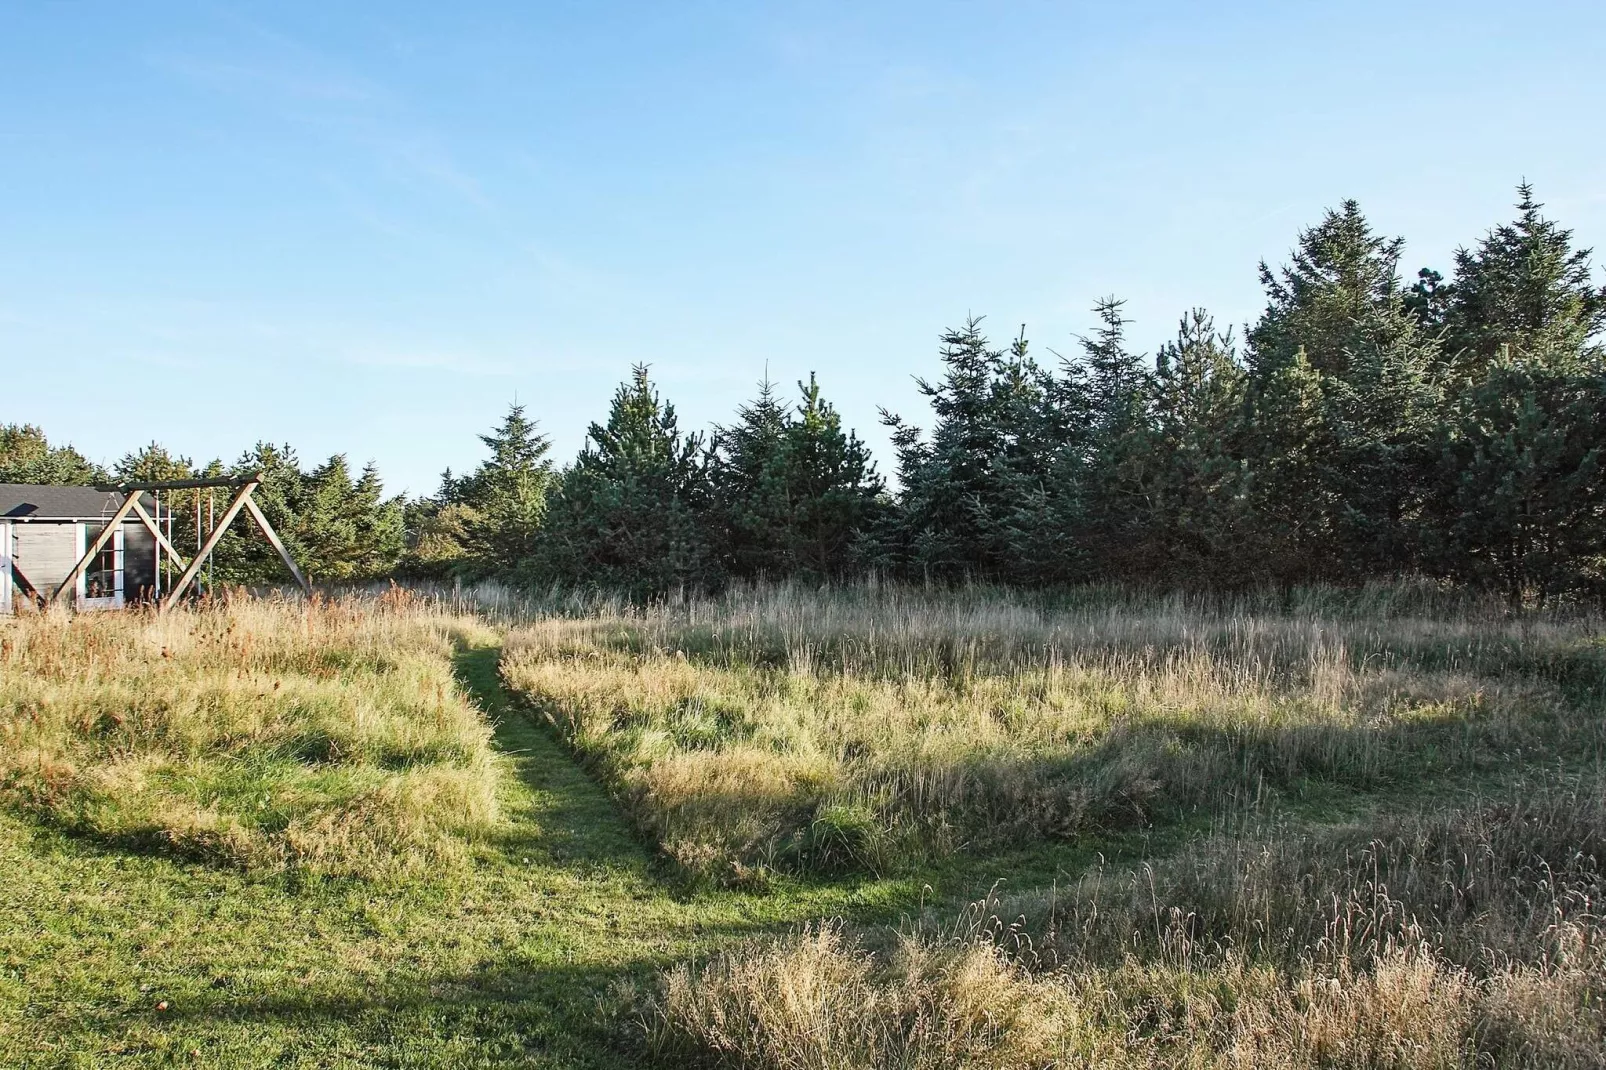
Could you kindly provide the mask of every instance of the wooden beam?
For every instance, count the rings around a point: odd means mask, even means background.
[[[240,487],[214,529],[200,550],[168,593],[164,596],[159,604],[160,611],[164,612],[173,605],[193,581],[208,557],[227,531],[228,527],[249,500],[258,484],[251,481]]]
[[[59,600],[68,589],[74,587],[78,578],[87,566],[112,538],[119,527],[137,502],[138,492],[130,492],[121,506],[105,524],[96,538],[66,577],[49,598],[49,602],[53,603]]]
[[[138,501],[136,493],[136,503],[133,511],[156,540],[159,548],[165,551],[174,562],[181,570],[187,567],[187,563],[179,552],[172,545],[162,532],[154,520]]]
[[[14,581],[20,591],[33,600],[41,610],[47,605],[47,598],[38,591],[16,564],[15,559],[12,557],[10,570],[11,576],[9,582]]]
[[[254,501],[248,498],[244,503],[246,510],[275,550],[305,594],[310,598],[313,593],[311,585],[277,535],[266,516]]]

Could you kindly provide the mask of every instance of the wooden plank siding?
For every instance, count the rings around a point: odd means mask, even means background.
[[[48,593],[61,583],[77,562],[82,547],[91,543],[102,526],[91,521],[19,520],[11,524],[13,535],[13,554],[15,565],[37,590]],[[136,602],[148,594],[154,575],[154,541],[150,533],[137,521],[123,523],[124,602]],[[80,541],[78,530],[82,525],[85,537]]]

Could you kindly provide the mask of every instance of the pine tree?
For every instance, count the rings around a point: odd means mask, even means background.
[[[790,572],[812,578],[840,577],[862,566],[860,545],[876,529],[886,511],[885,488],[867,447],[850,431],[843,431],[839,414],[824,398],[812,372],[807,384],[798,383],[803,399],[794,416],[784,427],[780,453],[781,483],[792,509],[787,527],[787,566]]]
[[[1388,342],[1389,333],[1403,330],[1409,318],[1397,276],[1404,239],[1375,235],[1355,200],[1346,200],[1338,211],[1328,211],[1319,226],[1301,232],[1289,265],[1275,272],[1262,261],[1259,273],[1269,304],[1249,336],[1251,365],[1262,378],[1289,363],[1302,350],[1310,367],[1323,376],[1344,378],[1352,354],[1364,346]]]
[[[551,463],[547,458],[551,444],[525,415],[524,407],[514,403],[499,426],[480,438],[491,454],[469,476],[455,477],[450,469],[443,473],[440,492],[433,498],[407,504],[404,523],[408,548],[405,569],[412,574],[440,576],[450,573],[461,576],[510,575],[537,556],[553,475]]]
[[[1514,352],[1563,356],[1583,351],[1606,325],[1606,288],[1598,289],[1592,284],[1591,249],[1573,249],[1571,232],[1542,217],[1530,184],[1519,185],[1518,219],[1491,231],[1474,251],[1463,248],[1456,252],[1454,293],[1446,311],[1450,354],[1462,372],[1475,378],[1494,363],[1508,346]]]
[[[1253,530],[1248,511],[1246,471],[1242,458],[1248,385],[1245,371],[1237,358],[1231,333],[1218,333],[1209,314],[1196,308],[1181,320],[1175,340],[1162,346],[1156,357],[1152,447],[1156,469],[1151,511],[1144,521],[1162,548],[1154,573],[1173,585],[1239,587],[1253,581],[1260,560],[1253,546]]]
[[[760,383],[758,397],[738,410],[738,421],[729,428],[716,428],[709,453],[709,476],[715,501],[717,551],[734,574],[746,577],[763,575],[782,576],[792,571],[790,552],[793,504],[784,455],[790,409],[778,399],[768,378]]]
[[[1438,524],[1440,567],[1452,576],[1502,592],[1513,607],[1520,607],[1529,594],[1543,601],[1560,594],[1600,595],[1606,592],[1606,516],[1606,366],[1598,354],[1508,353],[1498,356],[1482,378],[1464,385],[1443,430]]]
[[[681,434],[673,406],[662,401],[650,381],[646,365],[637,365],[630,380],[617,390],[606,424],[591,424],[586,444],[573,465],[562,474],[549,515],[548,528],[536,566],[537,575],[645,596],[660,595],[678,587],[706,585],[717,579],[705,528],[709,498],[700,434]]]

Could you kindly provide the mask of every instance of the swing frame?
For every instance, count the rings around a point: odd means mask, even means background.
[[[136,483],[120,483],[103,489],[125,493],[125,500],[106,523],[74,567],[49,596],[47,603],[59,602],[75,586],[77,579],[115,535],[131,514],[151,533],[161,553],[165,553],[181,573],[177,581],[157,598],[158,612],[166,612],[190,587],[231,525],[242,512],[246,513],[276,552],[302,591],[310,598],[313,593],[312,586],[252,497],[261,483],[261,471],[242,476]],[[230,487],[234,492],[228,504],[192,560],[186,561],[141,502],[144,492]]]

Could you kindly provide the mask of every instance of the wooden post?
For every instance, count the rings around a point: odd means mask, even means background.
[[[67,576],[48,599],[50,603],[57,602],[68,589],[74,587],[78,578],[92,561],[111,539],[136,503],[138,491],[131,491],[121,506],[105,524],[97,537]]]
[[[180,569],[187,567],[187,563],[161,531],[158,523],[146,512],[141,504],[136,500],[133,511],[143,524],[154,536],[157,546],[157,563],[159,568],[161,551],[165,551]]]
[[[47,597],[40,593],[16,564],[14,557],[10,565],[10,579],[4,582],[14,582],[24,595],[33,600],[39,609],[44,609],[47,604]]]
[[[311,585],[284,546],[261,509],[253,500],[247,499],[244,504],[247,511],[278,554],[306,595],[310,598],[313,593]]]
[[[258,485],[254,480],[242,485],[220,519],[218,525],[209,536],[201,549],[160,604],[160,611],[164,612],[179,599],[191,583],[234,519],[246,504]]]

